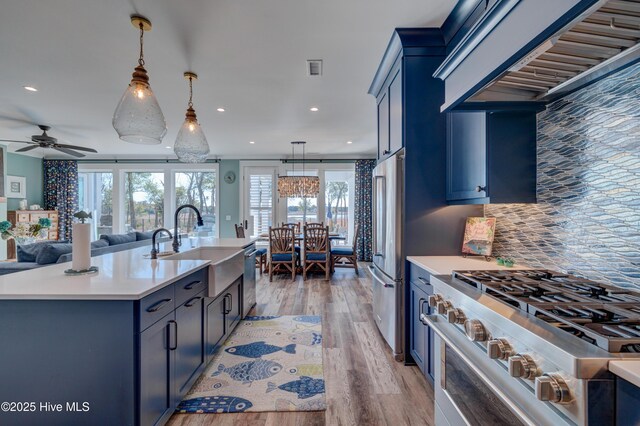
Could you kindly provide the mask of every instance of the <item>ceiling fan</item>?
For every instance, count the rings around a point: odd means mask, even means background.
[[[28,144],[30,145],[15,151],[16,152],[24,152],[39,148],[51,148],[63,153],[78,157],[83,157],[86,155],[76,151],[84,151],[94,153],[98,153],[95,149],[66,144],[60,144],[57,139],[48,135],[46,131],[50,130],[50,126],[42,125],[37,126],[43,131],[42,135],[31,135],[31,141],[5,140],[0,139],[1,142],[22,143]]]

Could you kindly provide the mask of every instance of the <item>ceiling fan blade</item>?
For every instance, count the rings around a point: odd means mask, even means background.
[[[95,149],[78,146],[74,145],[64,144],[56,144],[56,146],[60,147],[73,149],[76,150],[90,152],[94,153],[98,153]]]
[[[77,157],[84,157],[85,155],[67,148],[65,148],[57,146],[52,146],[52,148],[58,151]]]
[[[0,142],[20,143],[35,144],[34,142],[30,141],[26,141],[10,140],[6,140],[0,139]]]
[[[19,149],[14,152],[24,152],[29,151],[35,149],[39,147],[40,146],[35,144],[33,145],[27,146]]]

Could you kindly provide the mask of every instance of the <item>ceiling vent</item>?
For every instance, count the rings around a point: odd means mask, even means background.
[[[310,76],[322,76],[323,61],[319,59],[315,59],[317,60],[307,60],[307,75]]]

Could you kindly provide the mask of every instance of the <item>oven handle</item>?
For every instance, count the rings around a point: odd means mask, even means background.
[[[468,365],[486,384],[492,388],[492,389],[503,402],[508,405],[511,410],[524,422],[533,426],[536,424],[528,420],[528,417],[524,411],[510,401],[508,397],[501,391],[495,387],[491,385],[491,380],[485,375],[483,371],[476,367],[474,363],[468,358],[464,352],[460,349],[446,336],[446,332],[438,322],[439,320],[438,315],[430,315],[420,314],[420,321],[424,324],[430,326],[435,333]]]

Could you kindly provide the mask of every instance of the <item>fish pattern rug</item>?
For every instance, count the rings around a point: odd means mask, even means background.
[[[325,386],[323,371],[321,318],[317,316],[248,316],[241,322],[223,345],[176,409],[177,413],[222,413],[288,411],[318,411],[326,409]]]

